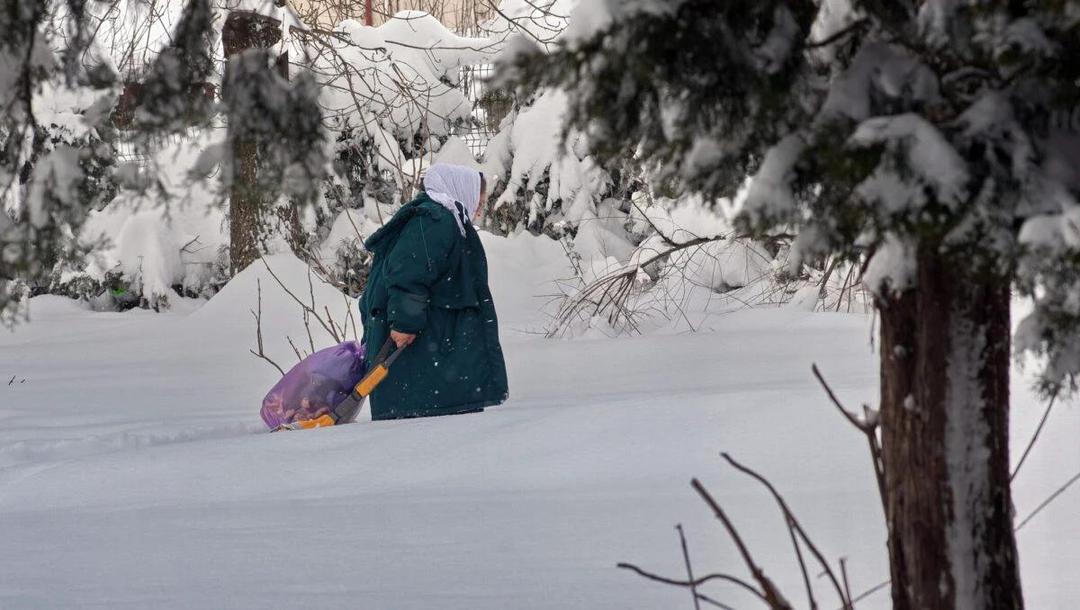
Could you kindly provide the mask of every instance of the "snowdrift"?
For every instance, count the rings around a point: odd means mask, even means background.
[[[253,263],[234,278],[216,295],[183,322],[192,332],[213,333],[226,332],[235,340],[256,349],[256,314],[260,314],[260,293],[261,297],[261,324],[265,353],[286,369],[295,364],[295,354],[288,339],[304,354],[335,344],[334,332],[346,339],[357,339],[362,333],[355,302],[321,279],[303,262],[290,253],[267,256]],[[320,322],[311,312],[315,312],[325,323]],[[305,324],[305,309],[310,310]]]

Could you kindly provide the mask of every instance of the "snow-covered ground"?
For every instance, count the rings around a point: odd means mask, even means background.
[[[264,270],[250,269],[207,304],[181,301],[170,314],[90,312],[63,298],[35,298],[30,322],[0,340],[0,608],[647,608],[691,608],[689,593],[645,581],[614,566],[623,560],[676,577],[685,574],[674,524],[684,524],[697,574],[721,570],[745,575],[733,546],[688,483],[700,476],[740,527],[760,563],[798,605],[805,600],[787,533],[772,502],[758,485],[726,468],[717,454],[723,449],[772,478],[829,558],[847,557],[853,591],[868,588],[887,578],[882,516],[863,439],[831,408],[809,372],[816,361],[849,406],[876,399],[877,377],[871,317],[775,309],[744,311],[713,319],[707,332],[616,339],[546,340],[537,336],[549,280],[563,272],[561,248],[553,242],[527,237],[487,240],[510,374],[511,402],[478,415],[353,425],[305,432],[267,434],[258,416],[259,402],[278,374],[252,356],[256,277],[261,277],[267,350],[284,364],[293,364],[283,334],[306,341],[300,315]],[[1080,604],[1079,488],[1070,489],[1019,533],[1025,592],[1029,608],[1072,608]],[[1080,468],[1080,410],[1066,402],[1057,406],[1043,437],[1018,478],[1015,507],[1021,518]],[[1043,412],[1017,372],[1013,420],[1017,455]],[[306,278],[293,259],[274,257],[270,264],[288,284],[306,295]],[[738,608],[755,605],[732,587],[714,585],[705,592]],[[344,315],[346,303],[316,282],[316,297]],[[883,590],[858,607],[885,608],[889,597]],[[824,608],[834,602],[825,579],[815,581]]]

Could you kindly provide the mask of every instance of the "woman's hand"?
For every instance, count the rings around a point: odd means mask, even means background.
[[[415,340],[416,334],[403,333],[391,329],[390,333],[390,337],[399,349],[409,345]]]

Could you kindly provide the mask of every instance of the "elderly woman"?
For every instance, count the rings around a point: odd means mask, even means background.
[[[476,412],[503,402],[509,396],[505,365],[499,340],[496,313],[488,283],[487,261],[482,243],[471,221],[478,211],[485,194],[484,178],[479,172],[460,166],[437,164],[429,168],[423,181],[424,192],[407,204],[364,244],[374,256],[372,269],[359,304],[368,354],[374,354],[389,338],[399,347],[407,346],[392,365],[389,375],[370,396],[372,418],[376,420]]]

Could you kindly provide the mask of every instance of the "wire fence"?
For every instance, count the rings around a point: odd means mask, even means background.
[[[494,66],[490,64],[462,67],[461,85],[466,96],[472,104],[472,112],[469,121],[459,129],[456,135],[464,141],[477,159],[482,157],[490,140],[498,131],[501,123],[512,108],[512,100],[508,95],[490,85],[490,80],[494,73]]]
[[[193,140],[199,137],[200,130],[196,128],[189,128],[183,132],[165,136],[156,136],[149,140],[133,130],[119,130],[117,139],[113,144],[113,157],[118,165],[127,164],[133,164],[141,169],[146,169],[152,166],[155,153],[169,147]]]
[[[462,90],[472,107],[469,119],[455,130],[454,134],[464,141],[476,159],[480,159],[484,154],[491,139],[498,132],[501,122],[512,109],[512,100],[508,95],[490,85],[490,80],[494,73],[494,67],[491,63],[462,67],[460,83]],[[120,128],[114,148],[114,157],[119,164],[131,163],[144,168],[150,165],[152,153],[148,149],[159,149],[163,146],[191,139],[197,135],[194,131],[155,140],[150,147],[138,139],[134,130]]]
[[[151,158],[146,149],[135,142],[133,134],[121,131],[118,138],[113,147],[113,154],[114,158],[118,164],[133,164],[141,168],[149,166]]]

